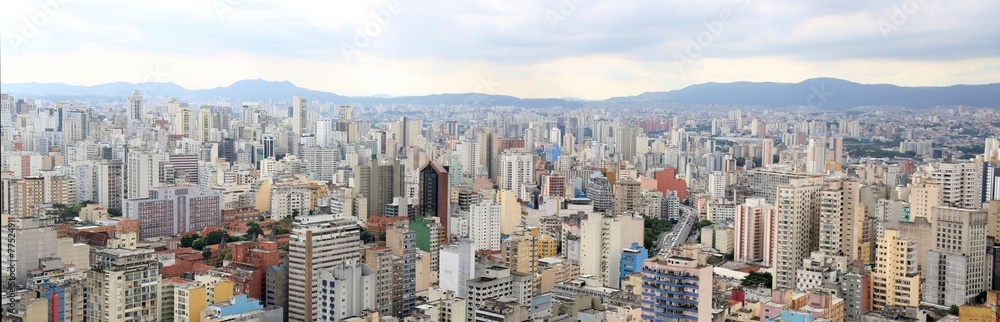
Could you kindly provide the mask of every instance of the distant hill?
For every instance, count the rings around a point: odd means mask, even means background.
[[[0,85],[0,92],[21,96],[56,97],[63,99],[70,97],[124,97],[134,89],[146,95],[172,97],[184,100],[226,98],[237,101],[262,101],[273,100],[286,101],[296,94],[313,100],[337,103],[369,103],[435,105],[514,106],[530,108],[558,106],[577,109],[585,104],[612,105],[639,103],[665,103],[699,105],[741,105],[774,108],[807,106],[823,110],[843,110],[861,106],[900,106],[917,109],[945,105],[961,105],[975,107],[1000,107],[1000,83],[981,85],[956,85],[944,87],[903,87],[885,84],[861,84],[834,78],[816,78],[797,83],[753,82],[709,83],[694,85],[678,90],[662,92],[647,92],[635,96],[617,97],[602,101],[582,101],[572,98],[549,98],[529,99],[510,96],[469,93],[439,94],[395,97],[385,94],[368,97],[351,97],[299,87],[288,81],[240,80],[228,86],[199,90],[189,90],[173,83],[133,83],[118,82],[89,86],[78,86],[59,83],[16,83]]]
[[[140,83],[136,84],[119,82],[88,86],[78,86],[59,83],[13,83],[0,85],[0,92],[20,96],[28,96],[43,97],[48,96],[64,98],[73,97],[124,97],[134,90],[138,90],[145,95],[155,96],[174,97],[182,100],[227,98],[238,101],[258,101],[277,100],[286,101],[297,95],[313,100],[337,103],[384,103],[389,104],[446,105],[463,104],[479,106],[495,106],[504,105],[524,107],[544,107],[559,106],[573,108],[583,106],[580,102],[557,99],[524,99],[511,96],[468,93],[394,97],[384,94],[368,97],[350,97],[328,92],[312,90],[299,87],[288,81],[269,81],[256,79],[238,81],[228,86],[199,90],[189,90],[173,83]]]
[[[892,105],[918,109],[942,105],[961,105],[979,107],[1000,107],[1000,83],[981,85],[956,85],[944,87],[905,87],[883,84],[861,84],[834,78],[814,78],[797,83],[751,82],[719,83],[708,83],[689,86],[683,89],[665,92],[647,92],[635,96],[611,98],[606,103],[624,103],[653,102],[708,105],[748,105],[772,108],[778,108],[792,106],[809,106],[827,110],[842,110],[860,106]]]

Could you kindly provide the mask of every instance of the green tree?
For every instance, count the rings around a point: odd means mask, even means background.
[[[744,278],[741,284],[744,288],[759,287],[771,287],[772,283],[772,277],[771,273],[767,272],[750,272],[749,275]]]
[[[205,249],[202,253],[203,258],[206,259],[210,258],[212,255],[212,253],[210,249]]]
[[[366,243],[371,243],[375,242],[375,236],[370,232],[363,228],[361,228],[360,235],[362,242],[368,244]]]
[[[251,240],[257,236],[262,235],[263,231],[259,224],[256,222],[250,221],[252,222],[247,223],[248,228],[244,237],[247,240]]]
[[[229,236],[228,232],[222,229],[220,229],[209,233],[205,238],[208,245],[215,245],[221,243],[222,240],[228,240]]]
[[[108,208],[107,210],[109,214],[110,217],[121,217],[122,215],[122,210],[119,208]]]
[[[192,249],[201,251],[201,250],[205,249],[205,248],[207,244],[206,240],[203,238],[196,238],[192,243],[191,247]]]
[[[198,239],[198,235],[194,234],[190,234],[188,235],[182,236],[180,240],[180,246],[184,248],[188,247],[192,247],[193,242],[197,239]]]

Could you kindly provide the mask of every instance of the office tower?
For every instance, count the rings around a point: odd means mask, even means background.
[[[401,221],[388,225],[386,232],[386,245],[396,259],[393,270],[392,297],[392,315],[399,317],[408,316],[415,304],[416,283],[416,266],[417,256],[416,233],[408,228],[407,222]]]
[[[859,262],[855,262],[848,267],[848,272],[840,277],[840,291],[839,295],[844,299],[844,313],[845,321],[861,321],[861,316],[871,310],[871,297],[872,293],[871,286],[871,272],[869,267]]]
[[[440,252],[440,260],[439,283],[439,288],[455,292],[457,298],[467,298],[468,294],[467,281],[475,278],[475,245],[471,240],[465,239],[458,239],[452,243],[442,246]]]
[[[825,158],[826,154],[826,141],[825,137],[810,137],[808,142],[807,149],[806,172],[812,174],[824,174],[826,162]]]
[[[373,309],[374,271],[364,263],[348,261],[331,269],[318,270],[319,288],[319,293],[321,297],[318,321],[327,322],[341,321],[349,317],[363,316],[365,310]]]
[[[935,167],[928,167],[926,177],[941,185],[942,204],[946,206],[967,209],[980,209],[982,205],[980,188],[982,179],[980,171],[982,167],[974,162],[968,162],[964,163],[943,163],[939,164]]]
[[[711,266],[698,265],[697,261],[692,259],[675,257],[653,258],[643,262],[642,311],[642,321],[679,321],[683,320],[700,321],[712,321],[712,294],[713,274]]]
[[[774,279],[774,288],[781,288],[796,289],[796,271],[802,267],[803,259],[808,258],[811,252],[818,249],[818,244],[820,208],[820,191],[822,187],[822,178],[817,178],[790,179],[789,184],[777,187],[775,228],[774,251],[774,264],[776,272]]]
[[[165,155],[157,153],[135,150],[127,152],[127,161],[125,165],[125,175],[124,182],[126,188],[123,195],[123,199],[148,198],[149,189],[162,184],[161,180],[161,168],[160,164],[165,161]]]
[[[90,321],[157,321],[160,314],[158,308],[159,265],[154,251],[150,249],[137,249],[133,250],[113,248],[98,248],[91,253],[93,269],[86,272],[86,289],[85,320]]]
[[[362,209],[369,217],[374,216],[385,216],[385,210],[386,206],[392,203],[395,197],[403,197],[405,192],[405,169],[403,164],[398,160],[392,160],[380,159],[370,161],[365,165],[355,167],[355,182],[361,195],[367,199],[367,209]]]
[[[762,154],[761,152],[762,158],[762,165],[760,166],[765,166],[773,164],[774,148],[774,141],[771,139],[764,139],[762,142]]]
[[[139,220],[139,239],[158,237],[182,235],[190,232],[199,232],[207,227],[221,225],[221,211],[224,206],[223,196],[212,190],[207,190],[195,185],[185,184],[183,185],[152,187],[146,198],[126,199],[123,204],[123,215],[125,219]]]
[[[609,181],[605,176],[598,176],[591,179],[589,184],[587,186],[587,197],[591,200],[594,212],[603,212],[612,210],[613,202],[613,191]]]
[[[725,200],[726,194],[726,178],[724,173],[719,171],[715,171],[709,174],[708,186],[708,190],[710,197],[714,200]]]
[[[450,236],[448,229],[448,219],[450,216],[449,208],[450,202],[450,183],[448,169],[434,161],[430,161],[424,168],[420,170],[420,210],[423,217],[437,217],[441,226],[445,231],[445,244]]]
[[[529,306],[533,295],[533,286],[534,274],[527,274],[515,272],[511,272],[508,268],[496,266],[485,268],[483,275],[471,280],[467,281],[468,291],[468,321],[480,321],[474,317],[476,310],[485,305],[487,301],[500,298],[509,298],[514,299],[520,306]]]
[[[615,135],[617,152],[621,153],[622,160],[632,162],[639,151],[637,142],[639,137],[643,135],[642,131],[639,127],[632,125],[634,126],[627,126],[621,127]],[[645,152],[645,146],[643,146],[643,150],[640,152]]]
[[[603,282],[604,286],[614,288],[620,288],[620,262],[622,250],[633,243],[643,243],[644,229],[644,219],[640,216],[629,214],[612,215],[599,212],[591,212],[580,222],[580,273],[586,275],[591,275]]]
[[[139,90],[134,90],[132,94],[127,98],[126,108],[129,116],[129,121],[138,121],[140,122],[144,119],[145,113],[143,105],[143,99],[142,95],[137,91]]]
[[[862,247],[870,246],[862,243],[863,226],[866,215],[866,209],[860,202],[860,194],[861,186],[859,182],[847,180],[842,180],[829,183],[820,193],[820,212],[819,251],[828,256],[843,256],[850,260],[858,259],[862,253]]]
[[[499,188],[503,190],[513,191],[520,199],[525,200],[529,199],[524,188],[533,186],[534,178],[534,165],[532,155],[527,153],[508,152],[503,153],[500,160],[500,165]]]
[[[913,240],[901,237],[897,229],[886,229],[882,235],[878,238],[876,264],[871,274],[872,310],[881,310],[887,307],[899,306],[908,307],[918,307],[920,303],[920,294],[921,290],[920,275],[916,258],[917,246]]]
[[[500,205],[490,200],[484,200],[479,203],[472,206],[470,212],[468,236],[474,241],[477,250],[500,250],[500,237],[501,233],[500,229],[501,209]]]
[[[308,100],[299,96],[293,96],[292,103],[293,103],[292,110],[292,124],[293,132],[298,136],[311,133],[308,121]]]
[[[777,187],[789,184],[790,180],[797,178],[806,178],[811,176],[804,174],[789,172],[768,170],[760,168],[756,168],[748,171],[748,179],[751,190],[751,197],[761,197],[765,199],[768,204],[775,204]]]
[[[360,229],[355,221],[339,218],[335,219],[334,215],[297,216],[290,236],[288,261],[289,319],[293,321],[314,321],[319,315],[319,305],[318,280],[314,275],[317,270],[333,268],[346,262],[359,260],[361,246]]]
[[[741,262],[750,262],[761,261],[766,267],[773,264],[773,246],[775,235],[775,223],[776,210],[774,206],[766,203],[763,198],[748,198],[745,203],[736,207],[734,238],[734,260]]]
[[[934,248],[927,253],[926,277],[922,294],[922,301],[938,305],[962,305],[971,301],[989,286],[988,269],[986,254],[987,238],[987,215],[986,211],[946,207],[935,207],[932,211],[932,230],[934,241]]]
[[[640,205],[643,200],[639,181],[629,179],[622,181],[618,181],[615,185],[613,192],[614,198],[613,207],[615,214],[623,214],[627,212],[638,212],[640,209]]]

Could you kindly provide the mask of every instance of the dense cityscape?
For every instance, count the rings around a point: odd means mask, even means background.
[[[836,112],[733,108],[651,109],[647,106],[522,108],[511,106],[336,105],[296,96],[287,101],[212,105],[144,95],[137,90],[122,97],[57,101],[2,95],[4,257],[4,321],[675,321],[798,321],[876,321],[996,315],[1000,240],[1000,110],[957,106],[915,111],[872,107]]]

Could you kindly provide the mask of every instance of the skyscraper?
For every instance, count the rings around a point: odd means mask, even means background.
[[[777,187],[777,213],[775,222],[774,263],[776,274],[774,278],[774,288],[796,289],[796,271],[803,266],[803,260],[809,257],[811,252],[818,249],[818,245],[820,205],[820,191],[822,187],[822,178],[790,179],[789,184]]]
[[[899,231],[895,229],[887,229],[878,240],[876,264],[871,276],[872,302],[872,310],[881,310],[886,307],[892,306],[919,307],[921,287],[920,275],[916,258],[917,246],[913,240],[900,237]]]
[[[513,191],[521,200],[527,200],[528,198],[523,188],[532,185],[533,181],[534,166],[532,154],[511,152],[508,150],[501,155],[500,166],[499,188],[503,190]]]
[[[469,230],[468,235],[474,242],[477,250],[500,250],[500,237],[501,233],[500,229],[501,209],[500,205],[490,200],[484,200],[479,203],[472,206],[469,216]]]
[[[423,217],[435,217],[439,218],[441,226],[445,229],[445,244],[450,237],[448,219],[450,216],[449,208],[450,202],[450,183],[448,170],[435,161],[430,161],[424,168],[420,170],[420,210]]]
[[[134,90],[132,94],[127,98],[126,108],[130,121],[137,121],[141,122],[143,120],[145,113],[143,105],[143,96],[137,91],[139,90]]]
[[[950,207],[935,207],[932,211],[932,230],[934,241],[934,248],[927,253],[926,276],[922,297],[922,301],[944,306],[962,305],[971,301],[989,286],[986,246],[987,246],[987,213],[982,210],[975,210]]]
[[[289,292],[289,320],[294,321],[316,321],[319,316],[319,307],[320,295],[318,291],[318,278],[314,276],[317,270],[334,268],[347,262],[359,260],[361,246],[360,229],[354,221],[347,219],[335,219],[333,215],[317,215],[313,216],[298,216],[293,226],[289,241],[289,272],[288,276]]]
[[[772,205],[767,204],[763,198],[748,198],[745,203],[736,207],[734,238],[734,260],[744,262],[762,261],[764,265],[769,266],[773,264],[773,251],[772,246],[774,241],[776,208]]]
[[[762,142],[762,154],[761,152],[762,158],[762,166],[765,166],[773,164],[774,148],[774,141],[771,139],[764,139]]]
[[[362,209],[362,211],[366,211],[368,216],[385,216],[385,210],[386,206],[392,203],[395,197],[403,197],[405,192],[405,169],[403,164],[398,160],[374,159],[365,164],[355,168],[355,183],[358,187],[359,193],[367,199],[368,209]]]
[[[628,213],[617,215],[612,215],[599,212],[591,212],[581,221],[580,230],[580,274],[591,275],[603,282],[604,286],[614,288],[620,288],[620,263],[622,250],[629,247],[633,243],[643,243],[644,237],[644,221],[642,217]]]
[[[292,117],[292,124],[293,132],[297,135],[299,135],[311,133],[308,121],[308,100],[299,96],[293,96]]]

